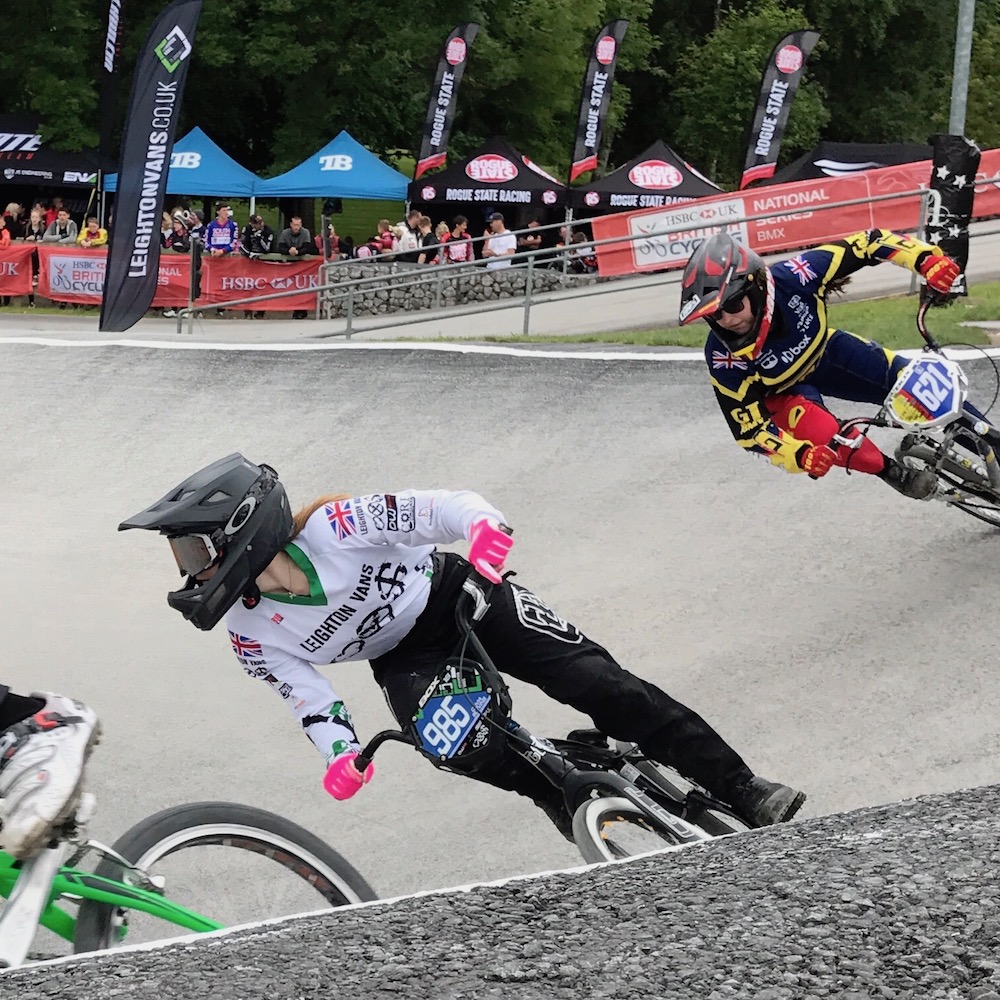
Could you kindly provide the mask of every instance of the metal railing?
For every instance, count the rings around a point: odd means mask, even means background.
[[[448,315],[459,316],[516,308],[523,309],[522,333],[529,335],[531,308],[542,302],[565,300],[621,291],[621,281],[636,278],[642,271],[614,277],[587,275],[582,283],[567,273],[572,253],[614,246],[622,249],[641,242],[652,249],[662,237],[695,231],[704,237],[747,223],[820,212],[916,197],[920,199],[919,216],[913,231],[923,232],[928,213],[928,202],[936,193],[926,188],[807,206],[789,206],[781,210],[735,217],[715,225],[693,227],[689,224],[654,229],[649,232],[518,252],[503,259],[524,276],[524,292],[496,301],[475,301],[448,309]],[[310,335],[311,339],[352,338],[356,325],[355,304],[364,291],[384,290],[391,295],[393,291],[435,285],[433,311],[441,313],[443,284],[471,273],[485,273],[491,258],[462,263],[402,266],[396,258],[414,254],[413,250],[384,253],[370,259],[372,266],[396,268],[381,275],[343,278],[341,272],[360,263],[357,259],[324,262],[320,269],[321,279],[311,291],[317,292],[316,319],[324,319],[322,311],[343,300],[345,329]],[[207,308],[227,308],[302,295],[301,288],[226,301],[218,306],[192,304],[178,311],[177,329],[180,333],[183,320]],[[391,313],[383,322],[365,323],[365,330],[372,331],[426,322],[430,310]],[[539,293],[535,289],[535,275],[541,267],[562,272],[562,288]],[[534,235],[566,227],[568,235],[573,226],[590,225],[592,218],[554,223],[513,232],[513,236]],[[677,281],[676,268],[651,270],[644,286]],[[975,183],[976,190],[992,184],[1000,186],[1000,173]],[[471,245],[484,243],[488,236],[470,238]],[[788,248],[771,253],[761,252],[765,257],[788,252]],[[684,202],[671,208],[683,210]],[[654,274],[661,280],[649,280]]]

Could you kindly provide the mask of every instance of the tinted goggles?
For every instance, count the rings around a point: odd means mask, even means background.
[[[721,318],[723,314],[737,314],[743,309],[745,300],[748,292],[744,289],[732,295],[723,302],[721,304],[719,309],[708,318],[717,322]]]
[[[207,535],[199,534],[176,536],[168,539],[170,545],[181,574],[192,577],[210,567],[219,557],[219,552],[213,542]]]

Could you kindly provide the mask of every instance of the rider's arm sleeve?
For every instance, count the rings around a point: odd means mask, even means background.
[[[264,681],[282,698],[302,727],[305,733],[328,763],[341,754],[350,750],[359,751],[360,747],[349,712],[325,676],[306,660],[264,648],[249,637],[238,636],[245,655],[236,654],[247,675]]]
[[[342,526],[348,529],[337,532],[340,544],[350,545],[387,543],[409,545],[445,544],[468,539],[472,525],[481,518],[490,517],[501,523],[506,523],[503,514],[482,497],[471,491],[423,490],[405,490],[397,493],[371,494],[354,498],[340,506]]]
[[[803,255],[821,276],[821,292],[830,281],[850,275],[864,267],[878,264],[887,261],[915,272],[928,254],[939,256],[944,254],[940,247],[886,229],[874,229],[856,233],[843,239],[824,244]]]
[[[765,407],[763,394],[749,393],[739,400],[724,394],[715,388],[716,397],[730,430],[739,445],[750,452],[766,455],[774,465],[794,474],[803,471],[798,464],[797,455],[800,449],[808,443],[796,438],[772,422]]]

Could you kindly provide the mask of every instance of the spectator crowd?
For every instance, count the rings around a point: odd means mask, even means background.
[[[253,213],[241,228],[233,217],[229,203],[219,202],[214,218],[206,223],[204,211],[179,206],[162,212],[160,239],[162,251],[189,254],[192,240],[198,238],[205,254],[214,257],[236,254],[268,261],[288,261],[317,255],[329,260],[394,261],[421,266],[467,264],[479,260],[490,270],[512,266],[515,253],[546,251],[536,256],[536,264],[563,267],[574,273],[594,273],[597,269],[596,255],[583,232],[571,233],[568,227],[560,227],[557,241],[546,245],[544,232],[532,233],[541,223],[533,219],[519,236],[510,231],[501,212],[490,213],[481,239],[474,241],[469,231],[469,221],[463,214],[435,224],[431,217],[416,208],[395,225],[385,218],[378,220],[374,233],[362,242],[337,233],[334,222],[328,222],[326,233],[313,235],[298,216],[289,217],[287,226],[276,233],[260,214]],[[19,203],[9,203],[0,217],[0,253],[15,241],[76,246],[81,249],[106,247],[113,224],[111,215],[105,228],[97,216],[84,213],[78,225],[60,197],[36,201],[28,212]],[[33,286],[37,286],[39,264],[37,254],[32,254]],[[9,305],[11,296],[2,296],[0,305]],[[35,295],[28,295],[28,306],[35,306]],[[263,317],[262,312],[244,314]]]

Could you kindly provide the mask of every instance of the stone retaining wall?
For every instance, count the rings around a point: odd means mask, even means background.
[[[488,270],[482,266],[422,266],[400,263],[352,264],[339,265],[331,270],[331,277],[340,282],[360,279],[363,283],[355,287],[353,295],[353,316],[369,316],[449,307],[475,302],[483,302],[508,298],[523,298],[526,293],[528,270],[525,266]],[[543,294],[561,289],[593,284],[598,280],[597,275],[564,274],[558,267],[533,267],[531,277],[532,294]],[[343,317],[348,313],[347,289],[321,293],[321,318]]]

